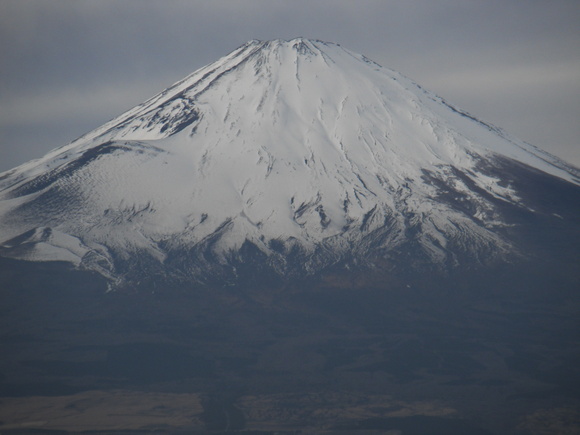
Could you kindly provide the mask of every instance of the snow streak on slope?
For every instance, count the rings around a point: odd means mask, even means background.
[[[577,184],[580,176],[575,169],[456,108],[407,79],[337,45],[299,38],[291,41],[251,41],[220,60],[201,69],[151,99],[70,144],[0,176],[0,218],[3,224],[0,240],[9,240],[35,228],[47,227],[74,238],[91,253],[97,252],[118,269],[145,256],[151,265],[173,267],[196,278],[217,265],[231,266],[234,259],[244,261],[244,247],[252,246],[277,273],[313,273],[338,262],[371,264],[411,243],[425,260],[441,264],[454,264],[459,250],[477,259],[485,255],[501,256],[514,250],[497,230],[505,225],[494,204],[499,201],[523,206],[514,190],[491,169],[499,159],[510,159]],[[93,268],[94,258],[76,250],[82,266]],[[80,263],[66,254],[61,259]]]

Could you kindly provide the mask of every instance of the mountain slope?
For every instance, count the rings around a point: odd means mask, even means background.
[[[570,188],[577,195],[580,176],[578,170],[545,153],[460,110],[402,76],[338,45],[299,38],[291,41],[252,41],[101,127],[42,158],[0,175],[0,255],[21,259],[69,261],[82,268],[93,269],[114,280],[157,273],[202,281],[216,277],[236,278],[244,265],[281,275],[312,275],[332,266],[383,269],[406,257],[413,267],[451,267],[462,264],[495,262],[522,255],[522,249],[510,234],[518,210],[533,216],[538,205],[528,202],[513,173],[539,174]]]

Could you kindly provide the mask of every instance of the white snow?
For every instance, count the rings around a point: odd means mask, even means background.
[[[102,245],[126,255],[143,249],[160,262],[165,261],[167,248],[197,245],[229,221],[228,229],[213,249],[223,253],[239,248],[248,239],[269,255],[271,239],[312,249],[325,242],[339,251],[349,250],[367,235],[384,227],[385,219],[392,221],[392,234],[382,242],[392,248],[403,242],[407,216],[412,213],[424,222],[422,243],[437,261],[449,239],[469,244],[494,244],[501,251],[509,248],[489,229],[500,224],[492,206],[451,173],[453,166],[470,175],[474,183],[502,200],[518,203],[517,193],[477,168],[478,159],[503,156],[580,185],[578,172],[549,155],[459,111],[406,78],[338,45],[299,38],[291,41],[251,41],[216,62],[201,69],[166,90],[70,144],[13,170],[0,181],[0,240],[7,240],[33,228],[49,225],[57,232],[80,241],[78,247],[60,239],[37,243],[29,258],[57,257],[78,264],[85,252],[79,246]],[[436,201],[437,189],[424,181],[425,170],[451,183],[455,190],[477,204],[478,210],[471,218]],[[61,199],[71,197],[58,207],[37,215],[21,207],[54,188]],[[52,170],[61,174],[35,193],[19,196],[17,190]],[[115,148],[70,171],[69,165],[108,142]]]
[[[16,246],[12,246],[9,241],[4,243],[0,247],[9,250],[16,247],[10,256],[17,259],[32,261],[63,261],[70,262],[78,266],[81,262],[84,255],[89,252],[89,248],[83,245],[78,238],[47,228],[36,228],[27,238]]]

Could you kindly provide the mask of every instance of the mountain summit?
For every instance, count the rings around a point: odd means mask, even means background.
[[[566,210],[556,213],[543,203],[535,186],[550,186],[578,199],[580,176],[578,170],[457,108],[399,74],[332,43],[299,38],[294,40],[250,41],[223,58],[199,70],[159,94],[64,147],[0,175],[0,256],[36,261],[66,261],[119,282],[156,275],[205,282],[210,279],[233,280],[246,273],[285,276],[315,275],[331,268],[369,270],[385,273],[398,265],[447,269],[465,264],[485,264],[525,255],[516,233],[523,223],[540,216],[567,220]]]

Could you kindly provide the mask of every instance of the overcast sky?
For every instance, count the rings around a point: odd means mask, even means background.
[[[164,0],[0,0],[0,171],[9,169],[67,143],[141,102],[197,69],[216,60],[251,39],[288,39],[301,36],[339,43],[409,77],[462,109],[580,167],[580,0],[234,0],[230,1]]]

